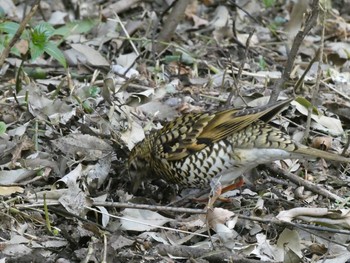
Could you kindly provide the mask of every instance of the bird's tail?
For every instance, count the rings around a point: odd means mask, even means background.
[[[312,156],[316,157],[317,158],[322,158],[328,160],[336,161],[339,162],[350,163],[350,158],[349,158],[336,154],[321,150],[320,150],[313,148],[304,146],[300,146],[299,148],[294,151],[294,153],[300,154],[300,155],[309,157]]]

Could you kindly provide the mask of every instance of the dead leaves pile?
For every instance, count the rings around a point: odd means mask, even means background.
[[[0,100],[0,154],[1,238],[0,261],[67,262],[183,262],[187,259],[215,262],[223,262],[236,260],[282,262],[344,262],[350,258],[347,246],[349,242],[348,177],[346,168],[319,160],[306,164],[298,160],[287,160],[274,163],[285,171],[301,175],[318,187],[335,194],[331,199],[287,181],[259,173],[257,181],[252,173],[246,187],[226,193],[225,197],[233,202],[219,209],[217,202],[208,207],[180,198],[186,194],[179,192],[161,182],[144,182],[144,186],[135,194],[130,193],[133,183],[126,170],[127,153],[149,130],[160,128],[161,123],[183,113],[215,109],[232,95],[234,106],[267,104],[273,84],[280,78],[291,42],[303,23],[299,15],[308,9],[304,1],[279,1],[279,6],[266,6],[260,1],[238,1],[221,4],[217,1],[189,1],[183,18],[161,52],[155,53],[156,34],[168,16],[167,4],[156,1],[119,1],[113,3],[90,0],[81,5],[73,4],[82,17],[74,19],[74,12],[65,8],[60,1],[41,2],[41,15],[60,32],[57,40],[70,68],[65,70],[49,57],[41,57],[34,61],[26,60],[23,64],[19,57],[11,55],[1,69]],[[346,129],[350,128],[349,62],[349,26],[347,15],[336,6],[327,10],[325,22],[324,62],[322,66],[321,89],[316,99],[318,107],[312,107],[311,126],[314,147],[327,149],[340,154],[346,146]],[[302,138],[310,104],[312,91],[317,78],[317,63],[310,68],[303,85],[293,90],[294,85],[319,47],[321,26],[317,25],[302,45],[288,84],[280,98],[288,98],[295,91],[297,98],[283,115],[272,122],[291,132],[296,140]],[[27,1],[2,0],[0,6],[9,21],[21,21]],[[197,206],[198,210],[167,210],[164,206],[153,212],[134,204],[170,204],[180,209]],[[37,13],[34,21],[42,21],[42,17]],[[130,207],[114,206],[129,203]]]

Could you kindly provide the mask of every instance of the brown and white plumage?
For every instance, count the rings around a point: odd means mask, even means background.
[[[144,140],[136,145],[129,156],[129,169],[143,174],[147,173],[154,177],[162,178],[169,182],[191,187],[206,187],[214,177],[220,176],[222,185],[229,184],[246,171],[260,164],[267,163],[277,160],[290,158],[317,157],[340,162],[350,162],[349,158],[308,147],[293,141],[289,135],[266,123],[292,101],[288,100],[257,108],[224,110],[212,113],[192,113],[181,116],[166,124],[162,129],[151,132]]]

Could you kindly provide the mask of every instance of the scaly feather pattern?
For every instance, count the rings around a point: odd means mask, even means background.
[[[190,187],[206,187],[214,177],[220,177],[223,184],[229,184],[246,171],[260,164],[267,163],[275,160],[291,158],[312,158],[317,157],[336,161],[349,163],[350,159],[331,153],[311,148],[293,141],[288,134],[266,123],[287,105],[291,102],[291,99],[262,107],[242,109],[232,109],[211,113],[192,113],[181,116],[166,124],[162,129],[151,132],[144,140],[136,145],[129,156],[129,170],[143,175],[147,173],[154,177],[160,177],[170,182]]]

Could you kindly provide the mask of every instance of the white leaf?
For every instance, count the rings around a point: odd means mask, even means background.
[[[142,231],[148,231],[156,228],[159,226],[161,226],[170,221],[172,221],[172,219],[164,217],[157,213],[152,211],[136,209],[126,209],[122,212],[124,216],[121,220],[121,229],[123,230]]]
[[[82,54],[86,59],[89,64],[95,66],[109,66],[109,63],[99,52],[92,48],[86,45],[80,44],[71,44],[71,47]]]
[[[335,118],[324,116],[320,116],[315,114],[311,114],[311,118],[319,125],[315,125],[317,129],[322,130],[328,132],[333,135],[336,136],[340,135],[344,133],[340,120],[339,120]],[[308,109],[301,104],[294,100],[290,103],[295,106],[298,111],[305,116],[309,115],[308,114]]]

